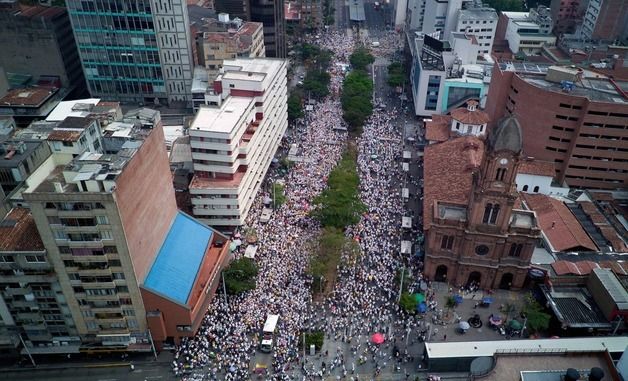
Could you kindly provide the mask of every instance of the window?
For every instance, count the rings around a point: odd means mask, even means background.
[[[123,273],[112,273],[113,279],[117,279],[121,280],[125,279],[125,277]]]
[[[80,280],[80,277],[78,273],[68,273],[68,276],[70,280]]]
[[[53,230],[53,235],[55,239],[62,240],[66,240],[67,238],[67,236],[65,232],[58,230]]]
[[[482,256],[486,255],[490,251],[488,246],[484,245],[478,245],[475,249],[475,253],[480,256]]]
[[[27,262],[30,263],[46,263],[46,259],[44,255],[26,255],[25,257]]]
[[[14,263],[15,261],[15,260],[14,256],[10,255],[3,255],[1,256],[0,257],[0,262],[7,263]]]
[[[498,216],[500,207],[499,204],[495,204],[487,203],[485,207],[485,210],[482,222],[486,224],[495,224]]]
[[[106,216],[96,216],[97,221],[98,225],[107,225],[109,224],[108,217]]]
[[[539,186],[535,186],[533,189],[534,194],[535,193],[538,193],[539,191]]]
[[[494,178],[498,181],[503,181],[507,170],[506,168],[498,168],[496,174],[496,178]]]
[[[135,316],[135,311],[132,309],[123,309],[122,312],[123,310],[123,315],[126,316]]]
[[[453,246],[454,238],[453,236],[449,236],[445,235],[442,237],[441,244],[441,248],[447,250],[452,250]]]
[[[524,185],[522,189],[523,193],[524,192],[528,191],[528,185]]]
[[[517,257],[517,258],[521,256],[521,252],[523,247],[523,244],[519,244],[513,243],[510,248],[509,255],[511,257]]]
[[[117,248],[116,246],[107,245],[103,247],[103,249],[105,254],[116,254],[118,253]]]
[[[101,234],[101,239],[105,240],[109,240],[113,239],[111,231],[102,231]]]
[[[70,254],[72,253],[70,247],[66,246],[59,246],[58,249],[60,254]]]

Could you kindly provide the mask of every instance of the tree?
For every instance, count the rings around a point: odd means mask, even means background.
[[[311,255],[308,272],[313,278],[312,290],[316,292],[322,292],[323,284],[323,278],[327,277],[329,280],[339,264],[343,248],[347,243],[348,238],[344,236],[342,230],[332,227],[324,227],[316,243],[315,254]]]
[[[328,180],[328,187],[318,196],[314,200],[315,209],[312,213],[315,218],[319,220],[324,227],[332,227],[343,230],[348,226],[358,223],[362,212],[366,210],[364,205],[359,198],[358,190],[359,180],[357,172],[356,153],[351,150],[347,150],[339,162],[329,175]]]
[[[412,294],[405,292],[404,291],[401,296],[399,303],[400,307],[406,312],[412,314],[416,312],[418,304],[416,298]]]
[[[343,117],[352,131],[357,131],[364,123],[373,112],[372,98],[373,86],[371,78],[363,70],[354,70],[345,78],[341,100],[343,111]]]
[[[531,293],[526,295],[524,305],[521,312],[523,316],[527,318],[526,326],[530,332],[534,333],[539,331],[546,330],[549,326],[551,315],[545,313],[543,307],[539,304]]]
[[[501,312],[505,314],[505,320],[507,321],[509,320],[512,313],[516,311],[516,307],[514,304],[510,303],[505,303],[501,309]]]
[[[404,85],[406,81],[406,74],[404,66],[399,62],[392,62],[388,67],[388,79],[387,81],[389,85],[395,87]]]
[[[369,49],[365,47],[358,47],[353,52],[350,57],[350,62],[354,70],[366,70],[367,66],[375,61],[374,55],[371,55]]]
[[[275,208],[277,208],[284,204],[286,201],[284,186],[282,184],[275,182],[272,186],[271,192],[271,196],[273,199],[273,203]]]
[[[308,351],[311,344],[315,345],[315,350],[320,351],[323,345],[324,341],[324,333],[321,331],[315,331],[313,332],[307,332],[301,335],[299,339],[299,346],[303,346],[303,335],[305,338],[305,346]]]
[[[307,73],[305,78],[303,82],[303,86],[305,90],[310,92],[312,96],[319,99],[324,97],[328,95],[329,93],[328,85],[330,81],[330,75],[326,71],[318,70],[312,70]]]
[[[258,269],[255,263],[252,259],[243,257],[243,258],[233,261],[226,270],[223,271],[225,284],[228,293],[232,295],[236,295],[255,288],[256,284],[256,278],[258,273]]]
[[[288,117],[290,121],[294,121],[304,116],[303,110],[302,99],[300,95],[296,93],[294,93],[289,96],[287,104],[288,106]]]

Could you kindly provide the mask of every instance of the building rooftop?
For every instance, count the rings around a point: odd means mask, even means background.
[[[628,81],[614,80],[602,74],[588,70],[585,68],[579,68],[582,74],[581,80],[571,82],[571,86],[567,88],[564,84],[559,81],[550,81],[547,75],[550,68],[557,70],[570,71],[578,70],[570,67],[562,66],[557,66],[550,63],[546,64],[526,63],[500,62],[499,66],[502,71],[511,71],[516,72],[521,79],[535,86],[546,90],[574,96],[579,96],[587,98],[593,101],[612,103],[619,103],[623,104],[628,103],[625,93],[622,89],[628,86]]]
[[[555,167],[553,162],[544,161],[532,159],[525,159],[520,162],[517,172],[519,174],[526,174],[539,176],[554,177],[555,175]]]
[[[594,276],[598,278],[604,287],[608,292],[611,298],[620,310],[628,310],[628,291],[626,290],[613,272],[607,269],[597,268],[593,270]]]
[[[226,74],[234,75],[234,73],[249,75],[247,72],[261,74],[272,79],[281,69],[286,63],[286,61],[282,59],[264,58],[239,58],[234,60],[225,60],[223,63],[224,72],[223,77],[224,79]]]
[[[458,342],[429,342],[425,343],[427,358],[454,358],[492,356],[496,354],[518,354],[524,358],[526,353],[533,354],[553,353],[558,354],[585,352],[601,352],[622,353],[626,348],[626,337],[620,336],[605,337],[586,337],[553,339],[519,340],[479,341],[465,342],[463,346]],[[493,372],[494,375],[503,376],[502,374]],[[500,378],[492,378],[492,380],[505,380]]]
[[[67,101],[63,101],[58,104],[46,118],[46,121],[62,121],[68,117],[72,116],[77,117],[86,117],[90,115],[94,106],[100,102],[100,99],[94,98],[75,100]]]
[[[48,134],[47,140],[51,141],[74,142],[79,140],[82,133],[81,131],[71,130],[58,130],[56,129]]]
[[[544,285],[538,285],[547,299],[550,307],[553,311],[557,319],[563,324],[571,328],[611,328],[611,323],[609,323],[586,287],[564,287],[560,286],[548,287]]]
[[[45,142],[36,140],[6,140],[0,144],[0,155],[3,159],[0,159],[0,168],[16,168],[19,164],[27,159],[39,148],[41,144],[45,144]]]
[[[251,97],[245,97],[229,96],[223,103],[220,108],[216,107],[200,107],[190,127],[190,130],[197,130],[209,132],[228,134],[234,131],[238,124],[243,122],[244,115],[244,111],[248,109],[255,100]]]
[[[15,14],[17,16],[38,19],[51,20],[58,16],[63,14],[67,12],[66,7],[58,7],[54,6],[52,7],[36,5],[32,6],[24,5],[20,5],[20,11]]]
[[[575,255],[563,254],[559,254],[555,256],[559,259],[551,263],[551,268],[554,273],[559,276],[566,275],[584,276],[590,274],[595,268],[603,268],[612,270],[616,275],[624,276],[628,276],[628,262],[619,257],[606,254],[602,255],[596,254],[589,255],[579,254]]]
[[[31,214],[29,210],[24,208],[14,208],[8,213],[0,223],[0,252],[18,252],[41,251],[45,250],[44,246]]]
[[[80,130],[84,129],[88,127],[93,123],[93,119],[88,117],[84,117],[68,116],[57,126],[57,129],[65,129]]]
[[[487,124],[491,120],[487,113],[479,109],[471,110],[465,107],[461,107],[451,111],[451,117],[455,120],[460,122],[464,124],[479,125]],[[477,107],[477,101],[476,104]]]
[[[31,107],[35,108],[39,107],[43,104],[59,90],[55,88],[39,87],[29,87],[27,88],[13,89],[8,91],[0,100],[0,107]]]
[[[528,355],[504,356],[498,356],[494,370],[486,377],[482,380],[491,381],[564,381],[564,377],[567,369],[572,368],[578,369],[581,376],[580,380],[587,380],[587,375],[592,367],[597,367],[603,370],[605,374],[604,381],[617,381],[617,378],[613,377],[607,361],[607,355],[601,352],[593,353],[587,353],[586,351],[582,353],[574,353],[567,356],[549,353],[537,355],[532,354]],[[535,340],[527,340],[534,342]]]
[[[425,119],[425,139],[429,141],[442,142],[447,140],[450,138],[451,126],[451,121],[452,117],[448,115],[435,114],[429,119]]]
[[[463,136],[439,143],[433,144],[426,147],[424,153],[424,220],[425,228],[429,230],[429,225],[432,221],[436,201],[460,205],[466,207],[472,190],[473,172],[480,167],[484,154],[484,142],[479,138],[472,136]]]
[[[553,198],[542,194],[534,194],[522,193],[523,200],[528,208],[536,212],[540,227],[546,239],[551,246],[552,251],[598,251],[597,247],[582,227],[576,218],[562,201]]]
[[[495,9],[491,8],[471,8],[469,9],[463,9],[459,11],[458,16],[459,20],[498,20],[498,15]]]
[[[212,229],[181,212],[178,212],[162,245],[143,283],[143,287],[160,295],[168,298],[182,305],[186,306],[206,253],[209,249],[214,233]]]
[[[245,172],[237,172],[233,174],[233,179],[212,178],[208,178],[200,177],[195,174],[192,179],[189,186],[190,189],[213,189],[218,188],[231,189],[235,189],[239,188],[241,182],[244,177]]]

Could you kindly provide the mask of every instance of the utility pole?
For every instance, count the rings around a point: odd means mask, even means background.
[[[25,343],[21,335],[21,333],[18,333],[18,334],[20,341],[24,348],[33,366],[36,367],[37,365],[34,360],[30,351],[28,347]]]
[[[403,288],[403,284],[405,275],[405,266],[403,266],[402,269],[400,285],[399,293],[397,302],[399,303],[400,301],[401,296]]]
[[[305,367],[306,355],[306,351],[305,334],[305,330],[303,333],[303,363]]]
[[[226,290],[226,286],[224,276],[224,271],[221,272],[221,273],[223,288],[223,293],[226,306],[227,304],[228,306],[228,302]]]
[[[157,360],[157,354],[153,339],[150,329],[148,329],[148,334],[151,345],[151,347],[155,360],[156,362]]]

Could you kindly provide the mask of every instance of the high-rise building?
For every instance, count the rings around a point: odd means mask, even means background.
[[[582,36],[587,39],[592,40],[600,40],[612,42],[618,39],[626,39],[628,36],[628,3],[624,0],[589,0],[584,17],[582,28]]]
[[[87,151],[67,164],[56,167],[40,184],[23,195],[30,206],[49,259],[53,265],[78,333],[83,343],[126,345],[133,340],[146,340],[147,326],[146,313],[139,286],[145,277],[177,211],[159,114],[153,111],[142,114],[125,130],[105,131],[104,140],[124,134],[125,142],[116,154],[104,154]]]
[[[552,19],[554,24],[553,29],[554,34],[559,36],[562,34],[573,34],[576,30],[577,25],[581,23],[583,19],[584,10],[586,9],[587,1],[575,0],[552,0],[550,6]]]
[[[63,345],[65,351],[78,353],[80,341],[71,314],[50,260],[29,210],[22,208],[13,208],[0,224],[0,319],[0,353],[19,357],[21,345],[27,345],[26,352],[48,354],[54,353]]]
[[[469,9],[463,9],[458,12],[457,19],[457,23],[454,31],[463,32],[469,35],[473,35],[476,39],[478,43],[480,55],[491,54],[494,37],[497,25],[498,16],[494,8],[471,8]]]
[[[287,62],[282,59],[257,59],[226,60],[223,65],[224,72],[214,81],[213,86],[219,106],[210,107],[201,106],[189,130],[195,174],[190,185],[194,215],[209,225],[223,231],[228,231],[243,224],[287,127]]]
[[[184,104],[190,107],[193,57],[191,51],[191,41],[186,0],[126,0],[103,2],[68,0],[67,5],[89,90],[92,96],[104,99],[132,103],[152,104],[157,101],[163,104]]]
[[[255,22],[261,22],[263,25],[264,41],[267,57],[286,58],[285,22],[284,15],[284,2],[276,0],[219,0],[215,2],[215,8],[217,12],[227,13],[233,16],[239,17],[245,20]]]
[[[86,88],[85,80],[82,69],[67,10],[63,7],[21,6],[17,0],[13,2],[5,2],[4,6],[0,6],[0,46],[2,50],[0,57],[0,65],[6,72],[31,75],[34,83],[43,78],[47,81],[56,80],[73,95],[84,95]]]
[[[556,177],[559,184],[567,183],[572,188],[604,189],[611,190],[626,188],[628,184],[626,169],[628,161],[627,133],[628,129],[628,105],[624,88],[628,82],[607,77],[599,73],[580,68],[558,66],[518,64],[502,62],[493,66],[493,72],[485,109],[494,121],[506,115],[515,115],[521,124],[524,140],[524,150],[527,156],[555,163]]]

